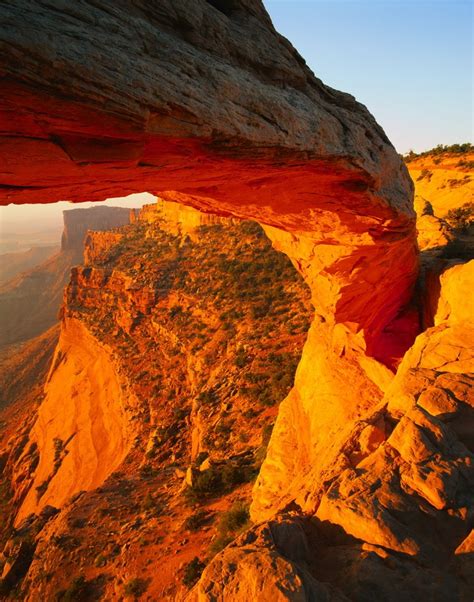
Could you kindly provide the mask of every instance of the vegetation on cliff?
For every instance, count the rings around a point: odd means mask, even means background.
[[[251,487],[263,459],[278,405],[290,390],[312,312],[309,291],[286,256],[274,250],[260,226],[253,222],[203,221],[187,233],[160,225],[160,221],[139,220],[113,233],[95,234],[88,238],[87,264],[73,269],[62,312],[64,330],[77,322],[87,329],[107,353],[124,390],[128,391],[127,423],[122,424],[133,444],[121,465],[99,489],[67,499],[60,514],[46,525],[21,591],[42,591],[66,600],[78,590],[111,591],[116,588],[124,595],[132,595],[137,579],[158,596],[176,587],[176,572],[185,585],[191,585],[207,560],[238,534],[247,521]],[[64,434],[54,437],[49,478],[31,486],[42,489],[35,502],[41,505],[54,478],[69,490],[68,475],[62,465],[65,458],[74,459],[74,450],[68,450],[69,433],[66,426]],[[148,559],[171,555],[170,568],[153,577]],[[113,569],[115,582],[106,586],[101,578]],[[94,446],[100,448],[100,439],[110,435],[98,433]],[[84,570],[76,574],[77,557]],[[40,558],[47,555],[47,570]],[[55,362],[65,358],[60,351]],[[93,544],[86,545],[93,533]]]

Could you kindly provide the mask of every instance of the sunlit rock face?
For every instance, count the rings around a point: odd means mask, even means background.
[[[209,212],[252,218],[292,234],[284,246],[317,292],[320,313],[363,333],[369,346],[409,297],[417,267],[412,204],[412,185],[404,166],[383,132],[366,109],[350,96],[328,88],[316,79],[290,44],[275,32],[261,2],[162,2],[158,8],[137,4],[127,15],[121,8],[95,3],[55,10],[40,1],[3,6],[2,80],[1,197],[4,202],[49,202],[60,199],[93,200],[129,192],[179,190],[167,196]]]
[[[459,326],[448,320],[419,336],[392,383],[393,371],[419,331],[416,316],[408,305],[418,271],[412,184],[404,165],[372,115],[350,96],[328,88],[312,74],[290,43],[276,33],[262,4],[259,0],[134,2],[133,7],[105,2],[84,2],[55,9],[39,0],[2,6],[1,75],[0,201],[10,203],[96,200],[146,190],[209,213],[255,219],[264,225],[275,246],[287,253],[312,289],[316,311],[292,392],[282,404],[265,463],[255,487],[252,515],[255,520],[267,520],[286,507],[339,525],[350,535],[375,547],[382,558],[385,549],[426,559],[430,552],[424,538],[434,524],[440,528],[435,557],[450,553],[468,534],[465,518],[469,515],[470,450],[455,445],[458,436],[404,394],[410,369],[424,382],[424,369],[437,370],[445,364],[421,364],[416,354],[434,335],[453,366],[440,372],[458,373],[455,363],[469,358],[464,341],[448,342],[444,337],[457,337]],[[430,482],[423,478],[436,462],[446,462]],[[446,546],[441,540],[452,519],[455,527]],[[210,568],[213,580],[227,568]],[[416,450],[423,436],[432,442]],[[436,386],[437,373],[428,380]]]
[[[16,520],[20,521],[31,513],[38,512],[48,504],[60,507],[74,494],[81,490],[92,489],[102,484],[105,478],[122,462],[132,443],[132,430],[126,416],[134,402],[133,395],[123,386],[106,346],[101,346],[79,321],[72,319],[64,319],[61,326],[61,334],[55,353],[50,374],[45,386],[45,399],[38,412],[38,416],[30,438],[39,453],[39,462],[34,472],[33,483],[26,481],[17,486],[17,496],[24,499]]]

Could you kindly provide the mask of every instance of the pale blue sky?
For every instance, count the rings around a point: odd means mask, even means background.
[[[263,0],[277,30],[288,38],[303,56],[316,75],[330,86],[351,93],[373,113],[399,152],[426,150],[440,143],[446,144],[473,141],[473,5],[470,0]]]

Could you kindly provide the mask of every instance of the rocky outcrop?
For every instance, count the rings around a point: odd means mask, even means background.
[[[95,263],[99,263],[105,259],[108,255],[110,248],[116,246],[120,241],[123,235],[120,231],[110,232],[102,232],[89,230],[86,235],[84,242],[84,265],[89,265]],[[132,212],[131,215],[135,215]]]
[[[454,234],[446,221],[436,215],[432,203],[417,194],[415,194],[414,205],[417,215],[417,238],[420,251],[431,251],[430,255],[441,253],[444,247],[454,238]]]
[[[474,155],[471,151],[460,154],[446,152],[437,155],[429,153],[425,156],[417,157],[408,161],[407,166],[415,184],[418,201],[414,203],[417,210],[419,206],[429,202],[437,218],[444,218],[449,211],[472,201],[474,193]]]
[[[210,602],[214,600],[274,600],[280,602],[289,600],[294,601],[319,600],[323,601],[346,602],[350,599],[326,582],[320,582],[313,577],[309,569],[310,555],[308,539],[306,534],[304,521],[294,521],[283,518],[253,528],[230,545],[206,568],[196,588],[184,599],[188,602]]]
[[[11,202],[100,199],[142,190],[162,191],[160,197],[218,214],[257,219],[278,248],[286,252],[312,289],[316,314],[291,393],[282,403],[265,461],[255,487],[251,516],[264,521],[289,508],[336,524],[390,562],[394,553],[412,557],[430,571],[440,559],[450,564],[454,550],[467,535],[471,504],[471,455],[455,430],[416,405],[421,386],[443,388],[437,379],[470,369],[471,358],[464,332],[465,322],[448,319],[421,334],[406,355],[420,328],[409,304],[418,267],[412,182],[402,161],[368,111],[353,98],[326,87],[310,71],[292,46],[275,32],[261,1],[251,0],[229,2],[166,0],[158,6],[136,3],[126,11],[102,2],[86,2],[58,11],[40,0],[1,7],[6,25],[2,33],[2,109],[8,117],[0,142],[5,168],[0,174],[1,200]],[[258,562],[278,564],[302,597],[301,582],[293,578],[297,569],[265,552]],[[235,558],[229,551],[231,561],[206,569],[214,582],[232,570]],[[442,597],[446,587],[428,578],[422,597]],[[249,569],[241,600],[251,593],[255,572]],[[258,591],[276,591],[259,577]],[[350,560],[355,572],[363,571],[358,559]],[[230,592],[240,599],[231,578]]]
[[[156,204],[149,204],[144,206],[140,209],[135,211],[135,220],[145,223],[152,224],[157,223],[160,229],[175,235],[192,237],[201,227],[219,225],[227,226],[240,222],[238,220],[227,217],[222,217],[212,213],[205,213],[196,210],[190,207],[158,198]]]
[[[90,230],[111,230],[129,223],[130,219],[130,210],[126,208],[102,206],[82,209],[67,210],[63,212],[64,222],[64,227],[61,242],[61,249],[64,251],[72,249],[82,253],[84,248],[84,244],[86,233]]]
[[[3,285],[0,289],[0,347],[29,339],[38,336],[57,322],[64,288],[69,279],[71,267],[83,262],[84,241],[87,231],[113,228],[130,222],[130,209],[104,206],[99,208],[73,209],[64,211],[64,231],[62,237],[61,250],[45,261],[32,269],[21,274]]]

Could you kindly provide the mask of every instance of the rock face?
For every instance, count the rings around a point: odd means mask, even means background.
[[[67,210],[63,212],[64,220],[64,228],[61,241],[61,249],[64,251],[72,249],[82,253],[84,246],[84,240],[88,230],[97,230],[101,231],[113,229],[129,223],[130,219],[130,210],[126,208],[101,206],[84,209]]]
[[[134,223],[112,232],[96,232],[88,234],[87,265],[73,267],[62,312],[61,335],[39,410],[29,411],[30,427],[15,434],[12,423],[6,447],[0,437],[0,462],[7,457],[6,471],[13,478],[0,480],[0,487],[11,481],[15,497],[4,516],[16,518],[16,532],[9,531],[3,557],[1,551],[6,525],[0,531],[0,565],[5,558],[9,566],[19,540],[35,537],[37,547],[20,589],[26,599],[50,599],[76,577],[79,562],[88,579],[101,575],[104,562],[112,576],[104,596],[123,595],[124,584],[136,573],[149,583],[147,594],[157,600],[171,599],[180,586],[183,566],[196,555],[213,554],[219,521],[236,502],[246,522],[253,481],[262,461],[280,401],[289,392],[313,312],[309,289],[286,256],[274,250],[258,223],[204,215],[191,208],[162,202],[134,213]],[[54,506],[60,510],[36,536],[37,518]],[[170,556],[165,569],[156,572],[155,559]],[[52,576],[47,582],[42,577],[45,565]],[[121,446],[130,444],[124,459]],[[265,577],[270,588],[272,575]]]
[[[73,209],[64,211],[64,229],[62,237],[61,250],[45,261],[32,269],[21,274],[0,287],[0,347],[38,336],[58,321],[58,314],[63,296],[63,290],[69,279],[71,267],[82,262],[85,236],[88,231],[113,228],[128,223],[130,218],[130,209],[104,206],[99,208]]]
[[[38,465],[35,469],[33,483],[23,482],[29,489],[17,488],[17,495],[24,500],[16,519],[18,523],[32,513],[37,513],[47,505],[62,506],[75,492],[100,486],[105,479],[122,462],[132,443],[130,431],[126,427],[128,423],[124,416],[128,407],[133,406],[133,395],[122,384],[114,368],[107,349],[98,345],[96,341],[80,323],[74,320],[64,320],[61,334],[45,389],[45,399],[40,407],[35,425],[29,439],[40,452]]]
[[[419,336],[409,353],[404,356],[420,329],[409,304],[418,266],[412,184],[404,164],[368,111],[350,96],[328,88],[311,73],[293,47],[276,32],[259,0],[203,1],[168,0],[152,5],[139,2],[126,9],[100,1],[54,10],[49,3],[37,0],[2,6],[1,110],[6,117],[1,139],[0,201],[11,202],[100,199],[143,190],[159,192],[161,197],[214,213],[259,220],[277,248],[286,252],[311,288],[316,313],[296,376],[295,386],[281,406],[267,455],[254,490],[252,518],[264,521],[289,508],[337,525],[404,572],[396,554],[412,557],[429,572],[438,562],[452,569],[453,552],[468,535],[472,498],[472,454],[453,427],[416,404],[422,388],[440,389],[429,401],[446,409],[435,400],[452,390],[444,381],[454,374],[462,403],[466,384],[462,373],[472,369],[464,318],[451,315]],[[268,552],[258,557],[261,565],[289,574],[287,600],[325,594],[318,583],[301,586],[305,578],[291,576],[298,570]],[[239,601],[260,590],[273,596],[275,588],[259,573],[257,590],[252,589],[256,573],[250,569],[239,592],[231,578],[231,593]],[[213,582],[232,571],[236,556],[227,551],[205,570]],[[428,576],[423,597],[442,599],[449,576],[440,584]],[[354,560],[354,571],[363,570]]]
[[[194,210],[189,207],[158,198],[156,204],[150,205],[145,205],[141,210],[134,210],[135,218],[141,222],[151,224],[157,223],[160,229],[174,235],[194,237],[192,236],[199,231],[201,227],[220,225],[228,226],[239,223],[239,220],[220,216],[210,213],[209,214]]]
[[[411,176],[415,184],[417,198],[414,203],[418,212],[418,206],[428,201],[431,205],[435,215],[440,218],[444,218],[449,210],[460,207],[467,203],[471,202],[474,195],[474,153],[467,152],[460,155],[453,153],[444,153],[440,155],[430,155],[419,157],[409,161],[407,165]]]

